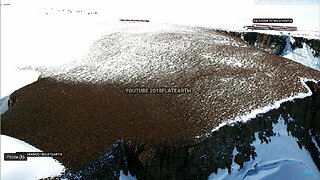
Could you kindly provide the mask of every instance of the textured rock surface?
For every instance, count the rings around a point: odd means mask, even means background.
[[[217,172],[219,168],[231,170],[232,159],[241,167],[249,160],[255,159],[256,155],[255,148],[251,143],[256,140],[255,134],[258,133],[258,137],[261,143],[267,143],[271,141],[270,137],[277,136],[272,125],[276,123],[281,115],[287,125],[287,130],[292,136],[296,138],[300,148],[305,148],[311,155],[318,169],[320,169],[320,153],[312,140],[313,137],[319,145],[320,141],[320,94],[319,92],[320,86],[310,82],[308,84],[318,88],[312,96],[307,98],[285,103],[279,109],[273,110],[254,119],[246,123],[239,123],[233,126],[225,126],[213,133],[208,138],[195,142],[183,143],[174,145],[162,144],[154,146],[148,146],[147,144],[131,145],[123,141],[119,141],[113,145],[110,151],[108,151],[96,161],[71,174],[64,175],[67,177],[74,177],[80,174],[86,178],[95,177],[106,177],[109,179],[118,179],[120,169],[135,175],[139,179],[206,179],[212,173]],[[235,147],[238,152],[234,157],[233,153]]]

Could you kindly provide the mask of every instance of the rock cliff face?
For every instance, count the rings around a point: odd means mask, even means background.
[[[314,56],[319,57],[320,55],[320,40],[318,39],[308,39],[301,37],[294,37],[295,42],[291,44],[293,51],[296,48],[301,48],[303,47],[303,43],[306,43],[310,48],[314,50]]]
[[[278,55],[281,55],[286,46],[287,42],[288,35],[278,35],[264,34],[256,32],[238,32],[226,31],[222,31],[220,32],[230,34],[232,35],[242,39],[250,45],[252,45],[271,53]],[[318,39],[309,39],[302,37],[292,37],[294,40],[294,42],[290,44],[293,50],[297,48],[301,48],[303,47],[303,43],[307,44],[314,52],[314,56],[319,57],[320,53],[320,40]]]
[[[278,120],[280,116],[284,119],[288,131],[292,136],[296,138],[300,148],[305,148],[311,155],[318,169],[320,170],[320,153],[312,140],[313,137],[319,145],[320,143],[320,83],[307,82],[308,86],[313,90],[313,96],[304,99],[300,99],[282,104],[280,108],[268,112],[246,123],[239,123],[233,126],[225,126],[212,133],[209,138],[202,139],[173,146],[169,144],[165,144],[154,146],[141,145],[139,146],[132,146],[129,142],[119,141],[113,146],[111,150],[102,155],[98,160],[93,162],[89,165],[81,168],[79,171],[68,172],[63,176],[71,178],[81,175],[84,178],[90,178],[94,177],[112,179],[118,179],[120,174],[120,170],[123,170],[124,174],[130,173],[140,179],[207,179],[210,174],[216,173],[219,168],[226,169],[230,172],[233,159],[242,168],[245,162],[255,159],[256,155],[255,148],[252,144],[255,140],[255,134],[257,133],[261,143],[267,143],[271,141],[270,138],[277,135],[273,130],[273,126]],[[233,153],[234,147],[239,152],[234,157]]]

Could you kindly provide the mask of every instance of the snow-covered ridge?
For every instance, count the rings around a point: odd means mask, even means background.
[[[255,140],[252,144],[257,154],[256,158],[244,163],[244,167],[240,169],[240,166],[233,161],[232,165],[232,169],[230,174],[224,169],[219,169],[217,174],[212,173],[208,179],[240,180],[241,179],[251,180],[258,179],[287,179],[285,178],[294,179],[315,179],[319,178],[320,174],[308,151],[304,148],[300,149],[296,141],[292,135],[287,131],[287,126],[285,123],[284,119],[280,116],[277,122],[273,124],[273,132],[278,135],[274,136],[270,136],[270,143],[261,142],[259,139],[258,133],[255,133]],[[239,152],[235,149],[233,154],[234,156]]]

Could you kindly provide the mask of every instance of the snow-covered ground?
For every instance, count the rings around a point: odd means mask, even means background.
[[[42,3],[42,1],[37,1],[33,0],[28,2],[15,0],[5,0],[0,3],[9,3],[9,6],[1,6],[1,98],[10,95],[13,91],[37,80],[39,73],[28,71],[21,71],[20,69],[25,67],[44,66],[55,66],[76,60],[86,53],[92,43],[100,34],[103,28],[96,19],[94,15],[91,16],[63,14],[51,15],[45,15],[46,9],[50,3]]]
[[[1,180],[19,180],[23,179],[28,180],[32,180],[54,176],[61,174],[64,170],[64,166],[57,161],[50,157],[28,157],[27,161],[4,161],[4,153],[28,152],[42,152],[42,151],[24,142],[14,138],[5,135],[1,135]]]
[[[293,50],[290,44],[290,43],[294,43],[294,38],[293,38],[290,36],[288,36],[287,41],[287,43],[282,55],[284,57],[290,59],[294,61],[302,64],[309,67],[320,71],[320,56],[317,57],[313,55],[313,50],[305,43],[303,43],[303,47],[301,48],[297,48]]]
[[[272,17],[284,17],[290,15],[296,25],[303,30],[300,34],[319,34],[319,20],[310,17],[319,17],[319,10],[315,4],[308,2],[293,6],[282,6],[263,5],[253,1],[215,2],[204,0],[201,4],[194,1],[164,1],[151,3],[144,0],[140,0],[133,2],[124,0],[120,1],[111,1],[107,3],[101,0],[86,1],[82,0],[77,1],[71,0],[66,1],[36,0],[25,1],[21,0],[2,0],[1,4],[11,4],[7,6],[1,6],[1,98],[7,96],[22,85],[24,75],[17,68],[21,68],[29,66],[51,66],[60,65],[72,61],[81,59],[89,49],[89,46],[99,37],[115,28],[119,28],[123,25],[117,21],[121,18],[142,19],[148,19],[152,22],[163,23],[171,23],[202,26],[238,30],[243,30],[243,25],[251,25],[251,18],[264,17],[270,11],[272,11]],[[221,18],[226,13],[225,6],[233,13]],[[251,10],[247,12],[240,10],[245,7]],[[222,7],[216,9],[212,12],[212,7]],[[235,4],[232,8],[228,5],[231,3]],[[276,31],[271,31],[268,33],[279,33]],[[162,8],[167,9],[165,14]],[[199,13],[189,13],[194,11]]]
[[[299,180],[310,179],[320,179],[320,173],[312,159],[308,151],[304,148],[300,149],[297,143],[295,138],[290,135],[287,130],[287,126],[285,124],[284,119],[280,116],[278,120],[278,123],[273,125],[273,130],[276,135],[269,138],[272,140],[267,144],[266,142],[261,143],[257,132],[255,135],[256,140],[252,144],[255,148],[257,155],[255,159],[244,163],[244,166],[241,170],[239,165],[233,162],[232,167],[231,174],[228,174],[228,170],[224,169],[219,169],[217,174],[211,174],[208,179],[213,180],[220,179],[229,180],[241,180],[245,179],[249,180],[262,179],[295,179]],[[238,153],[235,147],[233,155],[235,155]]]

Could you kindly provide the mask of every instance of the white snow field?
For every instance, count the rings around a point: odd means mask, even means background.
[[[320,71],[320,55],[319,57],[315,57],[312,52],[314,51],[305,43],[303,43],[303,47],[301,48],[292,49],[290,43],[293,43],[294,41],[294,40],[290,35],[287,39],[287,44],[283,52],[282,56],[286,58],[290,59],[294,61],[302,64],[306,66]]]
[[[64,166],[57,161],[50,157],[28,157],[27,161],[4,161],[4,153],[28,152],[42,152],[42,151],[30,145],[25,142],[19,140],[5,135],[1,135],[1,180],[34,180],[47,177],[59,175],[64,171]]]
[[[244,163],[244,167],[239,170],[239,165],[233,162],[232,167],[231,174],[228,174],[228,170],[224,169],[219,169],[217,174],[211,174],[208,179],[211,180],[223,180],[253,180],[260,179],[258,180],[279,179],[294,179],[298,180],[311,179],[320,179],[320,173],[308,152],[305,148],[300,149],[294,137],[293,137],[288,133],[287,128],[281,115],[278,120],[278,123],[273,125],[273,132],[278,135],[270,137],[271,141],[267,145],[265,142],[261,143],[257,132],[255,135],[256,140],[251,144],[256,148],[257,157],[253,160]],[[234,155],[238,154],[237,153],[236,148],[234,151]]]
[[[8,110],[8,103],[9,95],[14,92],[14,91],[34,82],[37,81],[38,78],[40,74],[37,72],[30,70],[9,69],[1,69],[1,89],[0,93],[1,97],[0,102],[0,115],[4,113],[4,112]]]
[[[119,18],[149,19],[153,22],[203,26],[235,30],[242,30],[243,25],[250,25],[252,18],[271,16],[270,18],[277,17],[292,17],[299,29],[307,31],[301,31],[302,36],[319,38],[319,20],[308,17],[319,17],[319,8],[310,2],[302,5],[288,6],[257,5],[250,0],[244,1],[227,1],[213,2],[208,0],[198,1],[185,1],[179,0],[173,2],[169,0],[150,2],[146,0],[131,1],[127,0],[111,0],[106,3],[102,0],[81,1],[75,0],[64,1],[60,0],[2,0],[1,4],[11,4],[7,6],[1,6],[1,88],[0,115],[7,110],[7,98],[14,91],[37,80],[40,73],[30,70],[36,67],[48,68],[69,62],[80,60],[87,52],[94,41],[101,36],[116,29],[122,29],[124,24],[118,23]],[[258,155],[256,159],[246,163],[244,168],[238,172],[237,165],[233,163],[233,170],[230,175],[224,170],[219,170],[217,175],[213,174],[208,179],[270,179],[274,178],[287,179],[319,179],[319,173],[307,151],[300,149],[292,136],[287,135],[286,128],[280,117],[279,122],[274,127],[281,136],[271,138],[272,142],[268,144],[260,144],[259,139],[254,142]],[[28,179],[35,179],[58,175],[64,170],[63,165],[51,158],[30,158],[24,162],[9,162],[3,160],[3,153],[8,152],[26,151],[33,152],[40,150],[26,143],[11,137],[1,135],[1,180]],[[319,63],[315,63],[308,45],[300,49],[286,49],[284,57],[292,59],[312,68],[319,69]],[[126,176],[121,172],[120,179],[135,179],[130,175]],[[243,11],[243,9],[250,9],[250,11]],[[236,66],[243,66],[239,62]],[[229,63],[227,60],[222,63]]]

